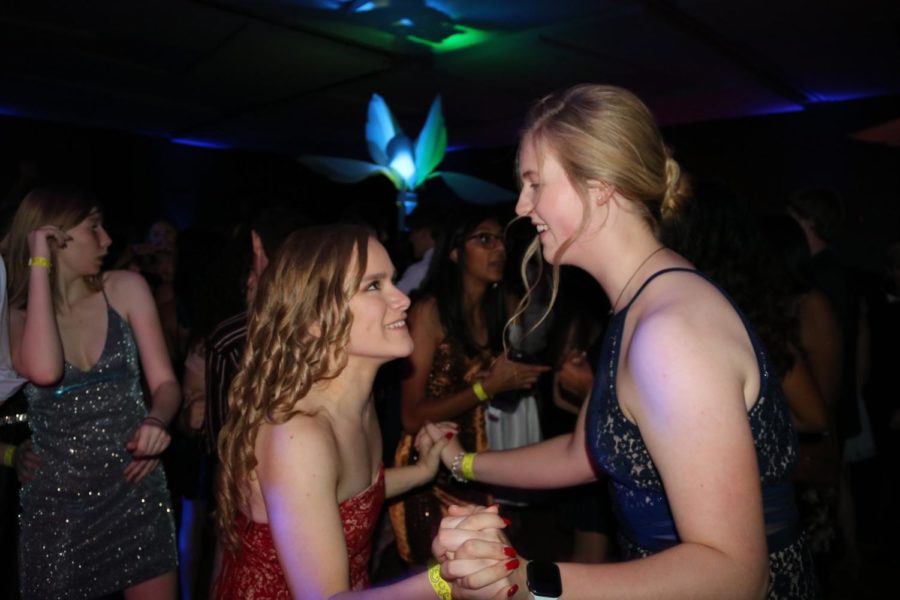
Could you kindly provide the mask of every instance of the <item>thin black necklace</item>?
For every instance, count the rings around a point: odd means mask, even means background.
[[[662,245],[650,253],[636,268],[626,282],[623,287],[612,306],[609,312],[609,316],[615,313],[617,306],[628,286],[643,266],[656,254],[666,247]]]

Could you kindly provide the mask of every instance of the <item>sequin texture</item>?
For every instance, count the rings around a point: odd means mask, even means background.
[[[85,372],[66,362],[62,380],[56,386],[40,387],[29,384],[25,389],[34,449],[42,461],[34,479],[21,487],[19,564],[22,598],[89,598],[111,593],[174,570],[177,564],[174,525],[169,494],[161,465],[136,485],[125,480],[123,470],[132,458],[124,447],[147,412],[144,404],[137,350],[129,324],[109,306],[105,346],[97,363]]]

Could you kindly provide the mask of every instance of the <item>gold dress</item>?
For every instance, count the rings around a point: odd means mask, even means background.
[[[413,489],[392,502],[389,510],[400,556],[409,563],[424,564],[431,558],[431,543],[450,504],[468,504],[489,505],[493,500],[486,487],[475,483],[461,483],[452,479],[447,469],[441,469],[432,484]],[[470,387],[482,372],[489,368],[493,357],[487,351],[474,358],[465,356],[456,343],[446,338],[436,349],[432,366],[426,382],[426,400],[441,398]],[[459,425],[458,440],[467,451],[481,452],[488,449],[483,405],[479,404],[451,419]],[[414,436],[404,432],[395,455],[395,465],[399,467],[415,463],[419,456],[414,446]]]

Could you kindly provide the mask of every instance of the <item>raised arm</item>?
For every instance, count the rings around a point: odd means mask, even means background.
[[[29,271],[27,310],[11,306],[10,317],[10,342],[13,366],[18,373],[36,385],[45,386],[54,384],[62,377],[64,365],[64,355],[53,304],[50,278],[51,272],[49,259],[51,255],[49,246],[52,242],[63,248],[67,238],[63,232],[54,226],[45,226],[32,231],[27,238],[32,262]]]
[[[431,397],[426,393],[427,379],[432,366],[436,349],[444,335],[436,303],[433,298],[426,298],[412,306],[407,319],[414,342],[414,350],[407,362],[409,370],[402,383],[401,391],[402,405],[402,418],[404,429],[409,432],[418,431],[427,421],[434,422],[450,420],[477,405],[481,401],[472,386],[467,386],[456,392],[439,397]],[[521,363],[508,360],[505,356],[499,356],[480,382],[488,397],[506,391],[530,388],[542,373],[551,369],[546,366]]]
[[[456,433],[455,423],[447,422],[436,425],[428,422],[420,429],[415,438],[414,442],[419,458],[415,464],[399,467],[385,469],[385,477],[386,497],[391,498],[431,481],[436,475],[441,463],[441,452]]]

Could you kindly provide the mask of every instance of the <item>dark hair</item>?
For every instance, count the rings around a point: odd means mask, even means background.
[[[482,222],[492,219],[503,225],[497,210],[480,207],[464,207],[454,211],[438,237],[430,266],[422,285],[412,298],[433,297],[436,302],[442,325],[448,338],[460,343],[465,354],[472,356],[479,354],[483,349],[474,339],[467,323],[463,305],[463,274],[466,258],[464,250],[465,240]],[[488,287],[481,302],[488,336],[488,348],[496,354],[503,350],[503,330],[507,318],[502,285]],[[457,262],[451,259],[452,250],[457,250]]]
[[[286,203],[265,208],[250,224],[250,230],[255,231],[260,238],[267,257],[272,258],[283,241],[295,230],[312,224],[309,218],[304,215],[296,208],[290,204]]]
[[[788,285],[789,279],[781,257],[773,258],[773,252],[766,249],[757,219],[745,201],[737,196],[721,182],[701,181],[694,184],[694,196],[685,202],[677,218],[668,224],[663,235],[664,241],[723,287],[745,313],[759,336],[777,374],[780,378],[792,368],[794,360],[790,346],[798,347],[799,327],[794,308],[796,287]]]
[[[793,193],[788,202],[788,207],[799,217],[811,220],[814,232],[825,241],[831,241],[841,235],[845,218],[845,211],[844,204],[840,196],[834,190],[823,188],[809,188]]]
[[[439,237],[445,221],[445,212],[438,202],[429,202],[421,201],[413,210],[406,219],[407,229],[411,231],[419,229],[427,229],[435,240]]]

